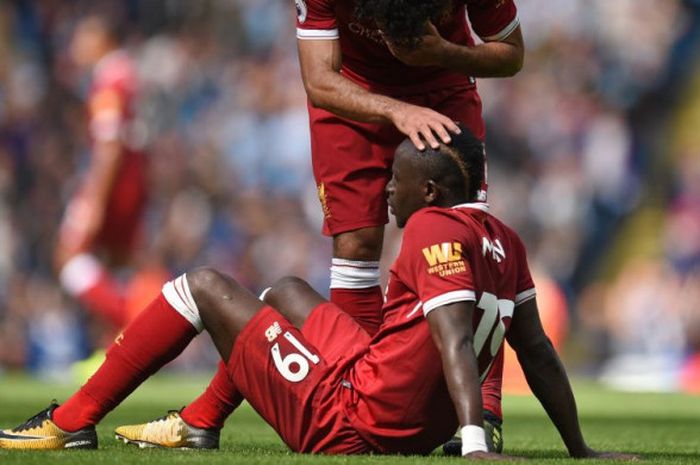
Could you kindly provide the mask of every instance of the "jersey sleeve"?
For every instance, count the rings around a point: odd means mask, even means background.
[[[327,40],[338,39],[339,35],[335,10],[334,0],[295,0],[297,16],[296,25],[296,34],[298,39],[307,40]]]
[[[505,40],[518,26],[519,20],[517,14],[517,9],[512,0],[474,0],[467,2],[467,11],[472,28],[477,35],[485,42]]]
[[[472,271],[469,265],[465,248],[465,225],[455,219],[438,212],[420,212],[413,217],[405,230],[401,254],[403,271],[408,278],[407,282],[412,287],[422,304],[422,310],[425,315],[438,307],[460,301],[472,301],[476,300]]]
[[[516,288],[515,307],[535,297],[536,293],[535,287],[527,261],[526,249],[520,238],[514,233],[514,244],[516,260],[516,277],[517,283]]]
[[[127,98],[117,85],[101,85],[95,89],[90,98],[89,105],[89,128],[92,138],[97,142],[109,142],[119,140],[126,117]]]

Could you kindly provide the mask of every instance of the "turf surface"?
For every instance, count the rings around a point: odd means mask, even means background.
[[[144,450],[126,446],[114,440],[112,432],[117,425],[139,422],[162,415],[169,409],[178,408],[197,395],[207,380],[157,377],[148,382],[98,426],[100,449],[96,451],[26,452],[0,451],[0,464],[44,465],[51,464],[133,464],[149,465],[164,464],[233,464],[237,463],[270,465],[312,463],[329,463],[358,465],[371,464],[454,464],[460,459],[444,457],[438,454],[428,457],[382,457],[378,456],[334,457],[299,455],[290,453],[270,428],[245,404],[231,417],[222,433],[221,450],[202,452],[190,451]],[[596,448],[643,454],[645,464],[700,464],[700,398],[674,394],[637,394],[613,392],[588,384],[580,383],[575,386],[584,433],[590,445]],[[556,432],[535,400],[528,397],[507,397],[503,403],[506,416],[504,430],[506,453],[528,457],[530,463],[562,464],[582,462],[568,459]],[[0,376],[0,427],[14,427],[45,407],[53,397],[62,402],[76,387],[49,385],[23,377]]]

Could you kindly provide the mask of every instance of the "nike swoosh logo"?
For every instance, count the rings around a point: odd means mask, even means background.
[[[3,431],[0,431],[0,439],[12,439],[21,440],[44,439],[54,439],[56,436],[34,436],[15,434],[8,434]]]

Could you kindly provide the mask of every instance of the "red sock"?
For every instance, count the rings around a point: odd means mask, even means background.
[[[376,334],[381,322],[381,310],[383,303],[383,294],[380,286],[374,286],[370,287],[357,289],[331,288],[330,292],[330,297],[331,301],[353,317],[370,335]]]
[[[104,416],[121,402],[146,379],[167,363],[177,357],[198,333],[194,326],[171,306],[162,293],[115,339],[115,343],[108,349],[105,361],[94,375],[70,398],[53,412],[53,419],[58,426],[67,431],[74,431],[99,422]]]
[[[218,366],[217,371],[204,393],[182,410],[181,415],[184,421],[190,425],[198,428],[215,429],[219,429],[223,428],[225,421],[241,403],[243,398],[234,385],[227,372],[225,363],[221,361]]]
[[[502,347],[494,359],[493,364],[487,376],[481,386],[483,409],[488,410],[503,419],[501,399],[502,397],[502,381],[504,361],[504,351]]]
[[[124,327],[126,320],[125,302],[119,284],[113,279],[109,273],[103,271],[95,284],[80,294],[76,295],[77,300],[89,311],[100,316],[108,321],[118,330]]]

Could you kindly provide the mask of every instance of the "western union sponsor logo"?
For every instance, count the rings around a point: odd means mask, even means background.
[[[462,247],[460,243],[456,242],[445,242],[421,249],[429,266],[428,271],[429,274],[437,274],[441,277],[444,277],[460,273],[466,272],[466,266],[462,258]]]
[[[435,244],[422,249],[422,251],[430,267],[434,267],[438,264],[443,264],[460,261],[462,258],[462,248],[460,243],[456,242],[443,242],[445,243]]]

